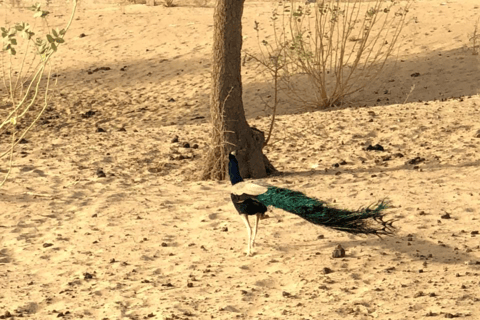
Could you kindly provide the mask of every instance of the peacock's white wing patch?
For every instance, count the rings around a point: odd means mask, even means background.
[[[236,184],[232,186],[232,188],[231,192],[236,195],[247,194],[255,196],[265,193],[268,189],[267,187],[256,184],[249,182],[244,181]]]

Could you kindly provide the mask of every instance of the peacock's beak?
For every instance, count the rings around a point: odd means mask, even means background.
[[[231,155],[236,156],[237,155],[237,151],[235,150],[234,150],[229,154],[233,154]]]

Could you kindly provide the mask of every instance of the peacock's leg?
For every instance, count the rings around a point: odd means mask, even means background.
[[[259,222],[261,216],[260,214],[256,214],[254,229],[253,231],[252,242],[251,246],[254,247],[255,243],[255,240],[258,228]]]
[[[248,219],[248,215],[244,214],[242,214],[241,217],[245,224],[247,228],[248,237],[247,252],[247,256],[250,256],[251,254],[251,246],[252,230],[250,226],[249,220]]]

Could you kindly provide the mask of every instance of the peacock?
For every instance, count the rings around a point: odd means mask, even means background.
[[[329,227],[333,229],[354,234],[370,234],[378,236],[394,234],[393,220],[384,220],[385,214],[384,210],[388,207],[386,200],[380,201],[368,207],[353,211],[334,208],[329,206],[324,202],[317,199],[311,198],[300,192],[268,185],[262,185],[244,181],[241,176],[235,151],[229,154],[228,172],[232,186],[231,197],[233,204],[240,215],[246,226],[248,235],[247,255],[251,257],[257,233],[259,221],[267,211],[268,206],[279,208],[294,214],[314,224]],[[253,232],[248,219],[248,216],[255,216]]]

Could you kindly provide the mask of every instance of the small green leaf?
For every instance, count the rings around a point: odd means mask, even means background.
[[[40,11],[36,11],[34,14],[34,18],[42,17],[42,12]]]
[[[52,33],[55,38],[58,38],[59,36],[56,30],[54,29],[52,29]]]
[[[64,43],[66,41],[62,38],[56,38],[55,41],[60,44],[60,43]]]
[[[47,34],[46,37],[48,42],[51,43],[55,42],[54,38],[49,34]]]
[[[55,53],[57,50],[57,45],[55,43],[51,43],[51,47]]]
[[[13,45],[17,45],[17,42],[15,38],[10,38],[10,43]]]
[[[16,56],[16,51],[13,47],[11,48],[10,49],[10,54],[14,56],[15,54]]]
[[[59,35],[65,35],[66,31],[65,29],[61,29],[59,33],[61,34]]]
[[[21,33],[21,35],[24,39],[29,40],[34,36],[34,32],[29,31],[25,30]]]

